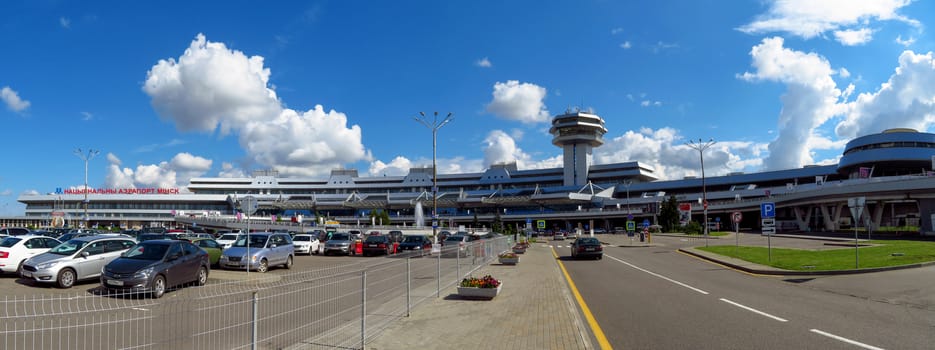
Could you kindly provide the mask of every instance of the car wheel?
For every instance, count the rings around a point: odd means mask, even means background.
[[[206,268],[202,266],[202,267],[199,268],[199,270],[196,282],[198,286],[203,286],[207,283],[208,273]]]
[[[19,277],[20,276],[22,276],[22,268],[25,261],[25,259],[19,263],[19,264],[16,271],[16,275]]]
[[[262,259],[257,269],[257,272],[266,273],[268,270],[268,262],[265,258],[263,259]]]
[[[602,255],[600,255],[598,256],[597,257],[598,260],[602,260]]]
[[[151,295],[154,300],[160,298],[164,295],[166,288],[166,283],[165,278],[161,275],[157,275],[154,279],[152,283],[152,288]]]
[[[291,269],[293,265],[293,256],[291,255],[289,255],[285,264],[284,265],[285,268],[287,269]]]
[[[75,271],[69,268],[65,268],[60,271],[57,277],[57,285],[61,288],[66,288],[64,289],[70,288],[74,285],[76,278]]]

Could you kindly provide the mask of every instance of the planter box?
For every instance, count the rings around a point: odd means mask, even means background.
[[[498,258],[499,262],[499,263],[503,264],[514,265],[520,262],[519,256],[515,258]]]
[[[498,295],[503,283],[502,283],[496,288],[486,288],[464,287],[458,287],[458,295],[463,298],[472,299],[492,299]]]
[[[524,248],[513,248],[512,251],[517,254],[521,254],[525,253],[526,249]]]

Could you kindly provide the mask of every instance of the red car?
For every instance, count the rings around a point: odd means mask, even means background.
[[[362,254],[363,256],[376,255],[390,255],[392,248],[392,244],[390,241],[388,236],[382,235],[370,235],[363,241]]]

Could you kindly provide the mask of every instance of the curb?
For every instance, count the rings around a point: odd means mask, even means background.
[[[811,276],[834,275],[842,275],[857,274],[917,268],[931,266],[935,265],[935,262],[929,262],[905,265],[861,269],[841,270],[805,271],[781,270],[777,269],[767,270],[755,269],[720,260],[706,254],[695,252],[693,248],[686,249],[681,247],[678,251],[687,254],[725,266],[742,271],[755,274],[785,276]]]

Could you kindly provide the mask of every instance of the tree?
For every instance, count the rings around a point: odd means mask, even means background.
[[[668,199],[662,203],[659,216],[659,223],[662,227],[662,232],[673,232],[674,229],[680,226],[679,220],[678,201],[674,195],[670,195]]]
[[[493,221],[491,225],[491,232],[502,233],[503,231],[502,219],[501,218],[499,208],[494,208],[495,210],[494,217]]]

